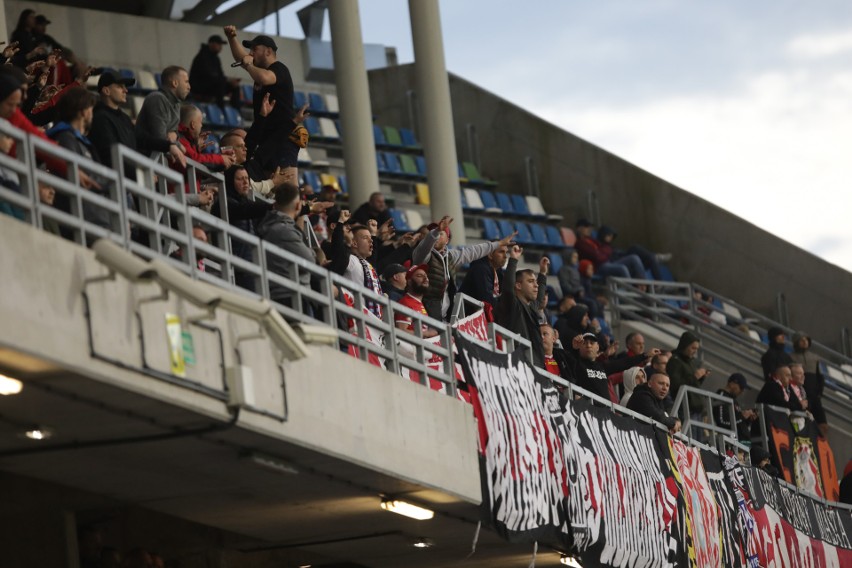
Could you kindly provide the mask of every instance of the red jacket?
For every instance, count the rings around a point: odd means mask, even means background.
[[[47,137],[45,133],[39,128],[34,125],[24,114],[18,107],[8,120],[10,124],[32,135],[36,136],[53,144],[57,144],[54,141]],[[51,172],[59,176],[67,176],[67,165],[63,160],[47,155],[38,150],[36,157],[47,165]],[[16,145],[14,143],[9,155],[16,157]]]
[[[198,140],[191,137],[190,133],[185,125],[181,124],[178,129],[178,141],[182,146],[185,152],[186,157],[216,170],[224,168],[224,162],[221,154],[205,154],[200,152],[198,148]],[[182,168],[179,163],[173,162],[171,168],[185,174],[185,168]]]
[[[609,262],[612,254],[612,247],[593,238],[588,237],[578,239],[575,244],[576,249],[580,258],[590,260],[596,268],[602,264]]]

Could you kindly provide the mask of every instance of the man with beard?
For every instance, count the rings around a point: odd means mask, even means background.
[[[424,295],[429,288],[428,269],[428,265],[422,264],[411,267],[406,274],[407,283],[406,286],[406,295],[398,302],[407,308],[424,315],[428,315],[422,300]],[[413,322],[411,318],[401,313],[396,313],[394,317],[397,328],[410,333],[414,333]],[[424,324],[422,327],[422,337],[427,338],[436,336],[438,332]]]

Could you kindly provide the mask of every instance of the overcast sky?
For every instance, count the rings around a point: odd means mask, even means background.
[[[765,229],[852,272],[852,108],[852,1],[829,0],[813,3],[788,0],[713,1],[635,0],[582,1],[578,0],[442,0],[441,5],[447,69],[674,184],[715,203]],[[360,0],[364,42],[396,46],[401,64],[414,60],[406,0]],[[294,11],[310,2],[301,1],[281,13],[282,35],[302,37]],[[276,31],[270,21],[265,31]]]

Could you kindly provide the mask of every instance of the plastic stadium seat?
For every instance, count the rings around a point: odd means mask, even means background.
[[[384,159],[387,170],[390,174],[402,175],[402,168],[400,164],[398,155],[394,153],[390,152],[384,152]]]
[[[254,90],[253,85],[249,84],[242,84],[241,87],[241,95],[243,103],[249,105],[253,104]]]
[[[224,109],[225,120],[227,125],[232,128],[237,128],[241,127],[243,122],[242,117],[240,113],[237,109],[230,105],[226,105]]]
[[[516,194],[510,195],[513,208],[516,214],[529,217],[531,214],[528,208],[527,203],[523,195]]]
[[[512,222],[504,219],[498,220],[498,226],[500,230],[501,237],[504,238],[514,233],[515,231],[515,227]]]
[[[384,156],[384,152],[376,152],[377,169],[380,174],[387,173],[389,172]]]
[[[319,118],[320,129],[323,137],[330,139],[339,139],[340,137],[336,124],[334,121],[328,118]]]
[[[485,209],[479,194],[475,189],[468,188],[463,190],[462,194],[464,195],[465,201],[467,205],[467,209],[471,211],[481,211]]]
[[[419,174],[425,177],[427,176],[427,164],[424,156],[416,156],[415,161],[417,168]]]
[[[393,209],[392,207],[389,211],[395,230],[400,233],[409,232],[413,230],[410,226],[405,212],[400,209]]]
[[[560,253],[548,253],[547,256],[550,260],[550,265],[551,263],[549,274],[557,274],[564,264],[564,262]]]
[[[495,195],[498,207],[502,210],[504,214],[516,214],[512,202],[508,194],[503,193],[499,192],[495,192],[494,196]]]
[[[302,108],[308,101],[308,100],[304,92],[298,91],[294,91],[294,108],[298,109]]]
[[[416,202],[420,205],[430,205],[431,203],[429,190],[429,186],[424,183],[416,183],[415,188]]]
[[[135,86],[142,90],[146,90],[151,91],[158,89],[158,82],[155,78],[154,74],[149,71],[143,70],[139,70],[137,73],[137,83]]]
[[[526,196],[525,200],[527,205],[527,209],[531,216],[539,218],[546,218],[547,214],[544,209],[539,198],[534,196]]]
[[[569,246],[573,247],[576,242],[576,235],[572,229],[568,227],[563,227],[559,229],[562,237],[563,244]]]
[[[419,229],[424,223],[422,216],[419,211],[412,209],[406,209],[405,211],[409,224],[413,230]]]
[[[403,144],[399,132],[396,127],[390,126],[386,126],[384,129],[385,137],[389,145],[401,147]]]
[[[469,180],[474,182],[482,180],[482,177],[476,165],[471,162],[463,162],[462,165],[464,176]]]
[[[324,97],[319,93],[312,92],[308,94],[309,109],[313,112],[320,113],[325,113],[327,109],[326,108]]]
[[[303,124],[308,131],[311,137],[322,137],[319,120],[316,118],[311,116],[307,116],[304,121]]]
[[[321,183],[318,173],[308,170],[304,170],[302,174],[303,183],[310,185],[316,190],[319,190],[321,187]]]
[[[227,122],[224,114],[221,108],[214,104],[208,104],[204,110],[208,123],[214,126],[219,127],[227,126]]]
[[[482,221],[482,237],[487,240],[491,241],[496,240],[500,240],[501,236],[500,231],[497,224],[495,220],[487,218],[483,218]]]
[[[550,246],[556,247],[560,247],[560,248],[564,246],[562,235],[557,227],[550,225],[544,227],[544,229],[547,237],[547,241]]]
[[[305,167],[311,165],[313,161],[311,157],[307,148],[300,148],[297,159],[299,167]]]
[[[126,68],[122,68],[118,70],[118,75],[123,78],[128,79],[136,79],[136,77],[135,73],[132,69]]]
[[[338,181],[341,191],[342,194],[348,194],[348,185],[347,180],[345,175],[341,175],[339,176],[338,177]]]
[[[407,128],[400,128],[399,131],[400,137],[403,145],[409,148],[417,148],[421,146],[417,141],[413,131]]]
[[[660,269],[661,276],[663,281],[671,282],[675,282],[675,279],[670,269],[666,266],[661,264]]]
[[[387,145],[384,133],[381,127],[377,125],[373,125],[373,134],[376,147],[377,146],[383,146]]]
[[[205,146],[202,152],[204,154],[217,154],[221,151],[218,139],[215,135],[209,134],[203,142],[211,142],[206,146]]]
[[[333,94],[325,94],[325,100],[326,108],[328,113],[339,114],[339,103],[337,95]]]
[[[525,244],[537,244],[534,239],[532,235],[528,226],[523,222],[516,222],[514,226],[518,233],[516,239],[518,243]]]
[[[538,244],[542,246],[552,246],[549,240],[545,230],[540,224],[536,223],[530,223],[529,226],[532,236],[533,240]]]
[[[131,104],[134,112],[134,116],[138,116],[144,103],[144,97],[140,96],[131,96]]]
[[[417,169],[415,161],[413,156],[406,154],[400,154],[399,157],[403,173],[415,177],[421,177]]]
[[[461,163],[458,163],[458,174],[459,178],[462,183],[466,183],[469,181],[465,174],[464,170]]]
[[[331,186],[339,189],[339,185],[337,177],[331,174],[325,173],[321,173],[320,176],[321,186]]]
[[[156,89],[160,88],[162,84],[162,80],[161,73],[155,73],[154,76],[155,81],[156,85]]]
[[[485,210],[486,212],[499,213],[503,212],[501,208],[498,205],[493,193],[489,191],[485,190],[481,190],[479,194]]]

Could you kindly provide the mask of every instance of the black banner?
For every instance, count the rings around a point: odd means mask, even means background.
[[[579,556],[586,566],[639,567],[665,566],[786,567],[852,567],[852,518],[849,511],[827,507],[823,502],[790,490],[756,468],[742,467],[736,459],[686,446],[651,426],[586,402],[562,398],[549,380],[536,374],[520,356],[493,353],[457,335],[459,358],[468,379],[474,411],[479,423],[485,519],[506,539],[517,542],[538,542]]]

